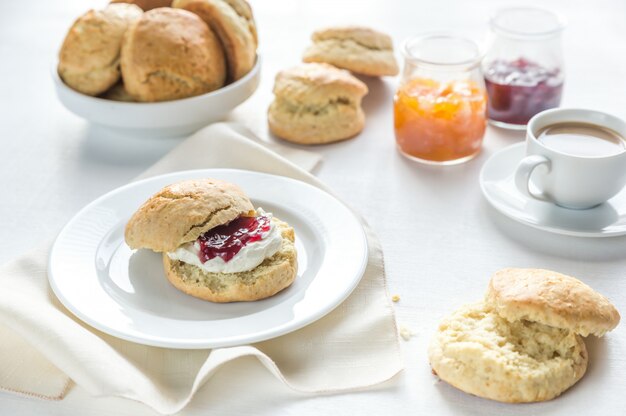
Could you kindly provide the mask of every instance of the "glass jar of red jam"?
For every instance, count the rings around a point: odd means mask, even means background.
[[[491,33],[491,40],[489,49],[483,60],[483,71],[488,94],[488,115],[490,123],[496,126],[513,129],[525,129],[527,122],[537,113],[560,105],[564,79],[564,69],[561,42],[561,37],[565,24],[563,19],[554,13],[543,9],[527,7],[514,7],[500,10],[493,15],[490,21]]]
[[[412,38],[405,43],[404,52],[405,57],[403,74],[394,99],[394,127],[397,146],[403,155],[417,161],[432,164],[456,164],[470,160],[480,151],[486,126],[486,108],[487,98],[482,74],[480,68],[480,54],[477,45],[471,40],[451,34],[435,33]]]

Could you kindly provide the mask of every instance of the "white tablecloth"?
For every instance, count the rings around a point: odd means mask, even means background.
[[[284,414],[313,415],[332,413],[353,414],[519,415],[622,414],[626,404],[626,323],[603,339],[588,341],[591,365],[585,378],[561,398],[547,403],[531,405],[504,405],[468,396],[438,381],[431,375],[425,349],[439,319],[458,305],[481,297],[491,273],[501,267],[544,267],[575,275],[612,298],[622,313],[626,313],[626,238],[586,239],[557,236],[528,228],[502,217],[483,200],[478,185],[478,173],[485,160],[497,150],[522,139],[522,135],[489,129],[482,154],[468,164],[449,168],[421,167],[404,159],[396,152],[393,138],[391,105],[396,79],[367,80],[370,92],[363,103],[368,117],[364,132],[353,141],[314,148],[325,157],[317,175],[366,217],[383,243],[390,291],[402,298],[396,305],[400,324],[410,328],[416,335],[403,345],[408,370],[389,384],[367,392],[329,396],[298,395],[283,387],[260,367],[236,363],[223,368],[183,413],[191,415]],[[51,61],[70,23],[88,7],[96,7],[103,2],[78,0],[56,2],[39,0],[30,2],[4,2],[0,16],[0,187],[0,264],[54,236],[69,217],[59,212],[73,212],[101,194],[129,181],[177,143],[173,140],[151,140],[112,136],[67,112],[55,99],[49,74]],[[253,1],[264,59],[262,83],[257,93],[231,116],[265,136],[265,110],[270,101],[274,73],[297,62],[311,32],[321,26],[337,23],[363,23],[391,33],[398,47],[402,39],[417,32],[444,29],[458,30],[480,39],[486,32],[487,13],[504,3],[486,1],[390,1],[273,0]],[[555,0],[547,4],[570,20],[564,41],[567,70],[564,105],[600,109],[626,118],[626,56],[624,52],[626,3],[618,0],[579,1]],[[77,387],[61,402],[49,402],[0,393],[0,414],[150,415],[154,413],[141,404],[121,399],[93,398]]]

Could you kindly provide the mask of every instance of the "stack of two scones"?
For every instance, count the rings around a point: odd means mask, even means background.
[[[274,88],[275,99],[268,109],[268,122],[270,130],[276,136],[288,141],[300,144],[323,144],[348,139],[360,133],[365,123],[365,116],[361,106],[361,100],[368,92],[367,85],[350,73],[371,76],[397,75],[398,69],[393,52],[392,40],[388,35],[368,28],[356,26],[330,27],[317,31],[312,36],[312,43],[305,52],[303,58],[304,63],[282,71],[277,74]]]
[[[117,100],[147,102],[174,100],[207,93],[219,89],[227,83],[240,79],[251,70],[256,61],[257,35],[251,9],[245,0],[175,0],[170,7],[160,7],[144,12],[135,4],[113,3],[101,10],[91,10],[76,20],[66,36],[59,54],[58,72],[62,80],[73,89],[85,94]]]
[[[503,402],[531,402],[549,400],[558,396],[582,378],[588,366],[588,355],[583,338],[589,335],[601,336],[616,327],[620,319],[618,311],[606,298],[575,278],[547,270],[535,269],[503,269],[492,277],[484,301],[462,307],[443,320],[429,348],[429,359],[433,372],[443,380],[463,391],[482,397]]]

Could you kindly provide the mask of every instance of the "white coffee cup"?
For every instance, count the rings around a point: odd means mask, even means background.
[[[560,108],[543,111],[535,116],[528,122],[526,140],[526,157],[521,160],[515,173],[515,183],[520,192],[531,198],[553,203],[566,208],[579,209],[591,208],[606,201],[621,191],[626,184],[626,151],[606,156],[583,156],[564,153],[548,147],[538,139],[538,134],[547,127],[562,123],[585,123],[607,128],[619,134],[622,138],[626,138],[626,122],[614,116],[596,111],[581,109],[565,109]],[[540,192],[532,192],[530,183]]]

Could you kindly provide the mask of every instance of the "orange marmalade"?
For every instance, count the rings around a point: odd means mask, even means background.
[[[442,82],[424,78],[413,78],[400,87],[395,96],[394,103],[394,122],[396,141],[402,152],[409,156],[428,162],[441,163],[467,160],[476,154],[480,149],[486,126],[486,91],[475,82],[468,80],[458,80]]]

